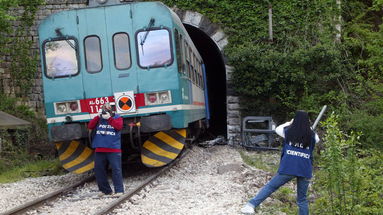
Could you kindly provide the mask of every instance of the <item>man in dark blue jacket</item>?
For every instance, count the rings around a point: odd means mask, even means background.
[[[102,192],[99,196],[113,194],[113,193],[108,181],[107,170],[108,164],[110,164],[112,171],[112,178],[115,194],[117,196],[123,195],[124,191],[121,163],[121,134],[120,132],[123,126],[123,121],[121,117],[114,113],[109,103],[103,104],[103,106],[99,114],[90,121],[88,125],[88,129],[96,129],[95,135],[92,142],[92,146],[95,150],[95,170],[96,180],[100,191]]]

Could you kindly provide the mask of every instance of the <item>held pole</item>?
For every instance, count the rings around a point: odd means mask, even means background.
[[[327,107],[327,105],[324,105],[322,108],[322,110],[320,112],[313,125],[312,128],[314,130],[322,117]]]

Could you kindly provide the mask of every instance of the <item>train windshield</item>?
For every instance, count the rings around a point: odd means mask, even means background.
[[[78,63],[77,56],[76,41],[72,39],[68,39],[70,40],[65,40],[49,41],[43,44],[45,61],[46,75],[49,77],[54,78],[59,77],[72,76],[78,73]]]
[[[146,68],[149,67],[156,67],[167,66],[172,63],[172,59],[170,41],[170,35],[168,31],[164,29],[157,30],[143,31],[138,33],[136,38],[139,55],[139,65]]]

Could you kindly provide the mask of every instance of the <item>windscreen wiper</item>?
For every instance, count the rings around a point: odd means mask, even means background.
[[[56,28],[55,31],[57,36],[61,37],[65,37],[64,36],[61,31],[61,28]],[[75,50],[76,48],[74,44],[70,41],[66,39],[65,40],[68,44],[69,46]]]
[[[154,26],[155,20],[154,18],[151,18],[147,28],[146,32],[144,36],[140,38],[141,40],[140,44],[141,46],[143,56],[144,54],[143,46],[146,41],[146,40],[151,28]]]

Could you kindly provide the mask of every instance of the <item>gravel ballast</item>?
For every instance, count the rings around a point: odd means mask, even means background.
[[[218,145],[210,148],[205,148],[193,146],[190,152],[168,172],[161,176],[152,184],[113,211],[113,214],[146,214],[157,215],[170,214],[174,215],[181,214],[238,214],[243,204],[253,195],[270,179],[273,174],[249,167],[244,164],[237,149],[224,145]],[[27,200],[31,200],[43,195],[80,180],[86,176],[80,175],[67,174],[62,176],[53,176],[27,179],[18,182],[6,184],[0,184],[0,213],[19,205]],[[89,183],[82,188],[78,188],[76,192],[62,197],[59,202],[49,203],[38,210],[29,212],[28,214],[93,214],[113,198],[94,198],[97,193],[97,187],[95,183]],[[146,176],[125,178],[124,183],[127,191],[143,181]]]

